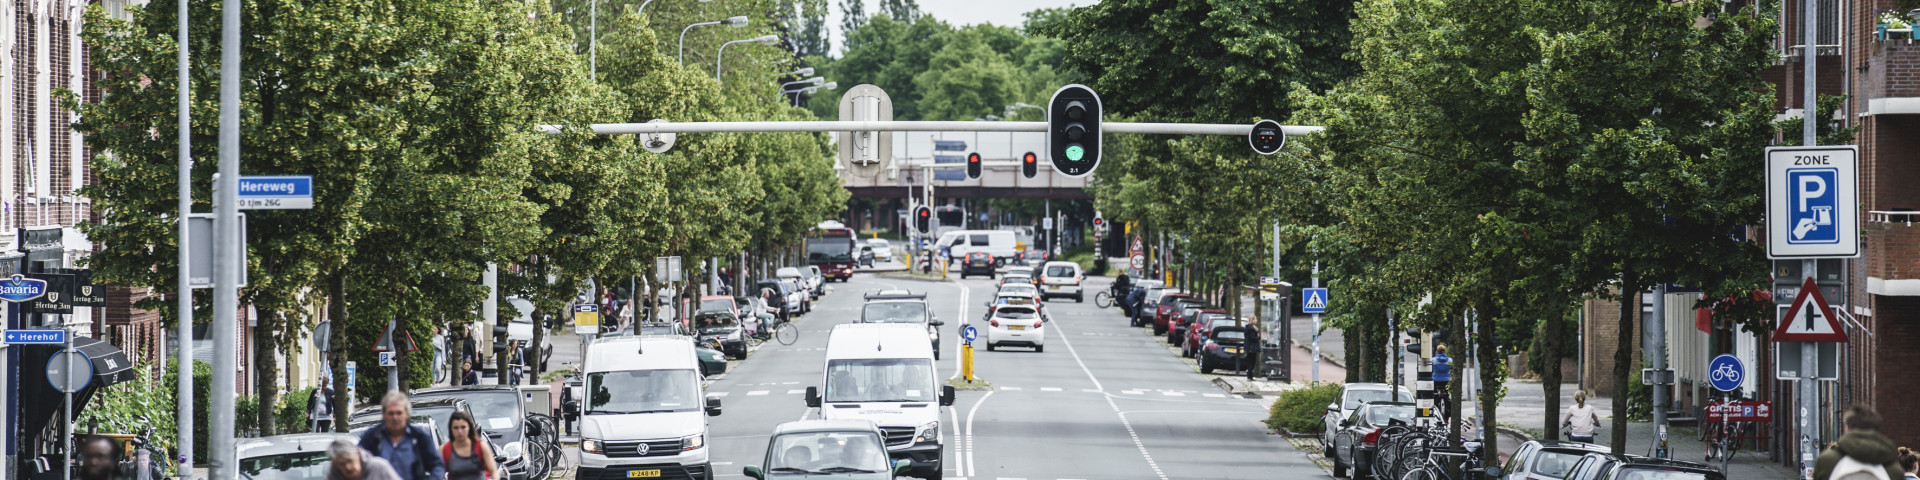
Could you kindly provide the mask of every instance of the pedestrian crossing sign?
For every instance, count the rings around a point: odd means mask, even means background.
[[[1328,289],[1324,288],[1308,288],[1303,290],[1303,296],[1302,309],[1303,313],[1324,313],[1327,304],[1329,299]]]

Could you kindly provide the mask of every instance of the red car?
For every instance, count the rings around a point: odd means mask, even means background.
[[[1177,347],[1185,344],[1188,327],[1194,323],[1195,318],[1201,310],[1211,309],[1216,312],[1224,312],[1203,303],[1197,302],[1193,303],[1181,302],[1176,311],[1169,316],[1169,325],[1168,340],[1170,344]]]
[[[1169,316],[1177,314],[1178,310],[1177,304],[1184,301],[1197,302],[1198,300],[1192,295],[1184,293],[1171,293],[1162,297],[1153,315],[1153,331],[1155,335],[1163,335],[1169,330]]]
[[[1186,338],[1182,344],[1183,355],[1188,358],[1194,358],[1199,349],[1205,344],[1212,334],[1212,329],[1217,326],[1230,326],[1237,325],[1238,321],[1229,315],[1226,311],[1219,309],[1202,309],[1195,315],[1196,320],[1187,330]]]

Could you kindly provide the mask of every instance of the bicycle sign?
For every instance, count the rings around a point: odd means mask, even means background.
[[[1713,387],[1717,390],[1724,392],[1729,392],[1739,387],[1745,375],[1745,367],[1738,358],[1730,354],[1722,354],[1712,359],[1709,364],[1709,376]]]

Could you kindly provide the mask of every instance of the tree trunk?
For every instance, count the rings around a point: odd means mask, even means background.
[[[331,364],[334,398],[332,427],[334,432],[346,432],[351,404],[354,399],[348,394],[349,390],[345,366],[345,355],[348,350],[345,345],[347,341],[346,280],[343,272],[336,271],[327,279],[328,299],[327,308],[331,334],[329,360]]]
[[[1500,361],[1497,340],[1495,336],[1495,320],[1501,317],[1502,312],[1498,304],[1489,299],[1483,301],[1482,308],[1476,318],[1477,341],[1474,349],[1481,388],[1477,390],[1479,397],[1480,433],[1482,440],[1482,465],[1498,465],[1499,455],[1497,419],[1497,393],[1501,387],[1502,379],[1494,366]]]
[[[1446,440],[1447,445],[1456,445],[1461,437],[1461,396],[1467,379],[1461,374],[1463,361],[1468,358],[1463,349],[1467,344],[1465,314],[1448,314],[1450,325],[1450,335],[1441,345],[1449,345],[1450,361],[1446,405],[1449,436]]]
[[[1367,382],[1364,375],[1368,370],[1369,363],[1365,346],[1367,335],[1370,328],[1366,322],[1362,322],[1353,328],[1348,330],[1343,338],[1346,365],[1350,368],[1346,369],[1345,383]]]
[[[539,303],[534,303],[533,311],[529,313],[533,328],[531,346],[531,356],[524,362],[529,365],[527,369],[531,383],[537,383],[543,371],[544,363],[540,357],[544,350],[547,328],[543,316],[544,312]],[[603,321],[612,312],[601,312]],[[618,316],[612,319],[614,325],[619,325]]]
[[[1560,439],[1560,400],[1562,375],[1560,365],[1563,357],[1565,320],[1564,311],[1555,311],[1546,316],[1539,354],[1544,357],[1540,374],[1545,395],[1544,421],[1546,438],[1551,439]]]
[[[1637,305],[1639,286],[1636,277],[1630,273],[1623,276],[1620,294],[1617,344],[1614,358],[1613,385],[1613,412],[1611,440],[1613,454],[1625,454],[1626,432],[1629,417],[1627,387],[1631,377],[1631,362],[1634,351],[1634,325],[1638,322]]]
[[[259,406],[256,417],[259,427],[259,436],[275,436],[275,412],[273,406],[277,404],[278,370],[274,355],[277,345],[273,338],[272,333],[283,319],[279,312],[259,312],[263,318],[252,331],[253,371],[255,375],[256,396]]]

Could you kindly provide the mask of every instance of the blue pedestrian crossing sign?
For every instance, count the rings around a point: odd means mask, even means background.
[[[1746,374],[1746,370],[1742,362],[1732,354],[1723,354],[1711,359],[1709,366],[1709,376],[1711,385],[1717,390],[1724,392],[1729,392],[1739,387]]]
[[[1858,221],[1857,148],[1853,146],[1818,146],[1814,147],[1776,147],[1767,149],[1768,254],[1774,259],[1815,258],[1849,258],[1859,256]]]
[[[1324,313],[1329,299],[1328,288],[1307,288],[1303,289],[1302,300],[1302,311],[1305,313]]]

